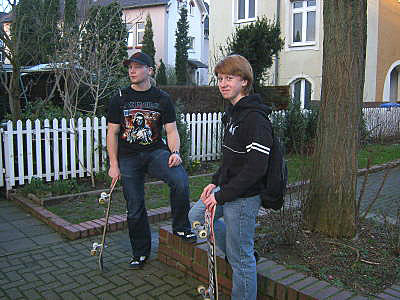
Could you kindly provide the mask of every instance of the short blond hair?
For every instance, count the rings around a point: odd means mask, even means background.
[[[218,77],[218,74],[223,74],[239,76],[244,80],[247,80],[247,85],[243,87],[242,91],[246,94],[250,93],[254,79],[253,71],[251,66],[247,59],[242,56],[237,54],[233,54],[225,57],[215,66],[214,70],[214,74]]]

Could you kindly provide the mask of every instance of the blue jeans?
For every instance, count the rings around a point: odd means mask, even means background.
[[[188,220],[189,202],[189,194],[188,177],[182,165],[170,168],[168,167],[169,151],[162,149],[158,149],[153,151],[143,152],[127,157],[119,158],[119,165],[123,189],[123,193],[127,203],[127,218],[129,234],[133,256],[149,256],[151,248],[151,233],[147,213],[145,206],[144,191],[144,181],[146,173],[167,183],[170,189],[170,200],[172,219],[172,228],[176,231],[185,231],[190,230],[190,224]]]
[[[233,270],[232,293],[231,297],[235,300],[256,300],[257,296],[257,278],[256,263],[254,253],[254,237],[256,218],[261,202],[259,195],[245,198],[239,198],[231,202],[226,202],[223,206],[217,205],[215,214],[214,225],[216,244],[226,255]],[[189,212],[189,219],[191,223],[197,221],[204,222],[204,218],[205,206],[201,200],[198,200]],[[217,192],[218,186],[213,192]]]

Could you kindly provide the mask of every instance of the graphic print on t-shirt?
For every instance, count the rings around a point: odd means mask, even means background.
[[[160,134],[157,124],[160,120],[160,113],[155,111],[139,109],[126,109],[123,111],[124,115],[124,129],[122,135],[122,139],[126,140],[129,143],[134,143],[142,145],[148,145],[154,143],[159,138]]]

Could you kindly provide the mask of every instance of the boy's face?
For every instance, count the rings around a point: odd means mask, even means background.
[[[245,96],[243,92],[243,88],[247,85],[247,80],[243,80],[241,76],[234,75],[222,74],[218,73],[218,84],[219,90],[223,98],[231,101],[232,104],[234,104],[238,101],[243,97]]]
[[[128,69],[128,74],[130,79],[133,84],[140,84],[148,80],[148,78],[152,69],[152,68],[149,67],[136,62],[131,62]]]

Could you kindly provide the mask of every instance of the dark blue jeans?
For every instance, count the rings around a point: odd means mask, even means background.
[[[147,213],[145,206],[144,191],[144,181],[146,173],[167,183],[170,189],[170,200],[172,219],[172,229],[178,231],[185,231],[190,230],[190,224],[188,220],[189,202],[189,194],[188,177],[182,165],[170,168],[168,167],[169,151],[162,149],[152,151],[143,152],[133,156],[125,157],[119,159],[119,165],[124,196],[127,203],[127,217],[129,233],[133,256],[149,256],[151,248],[151,233]]]

